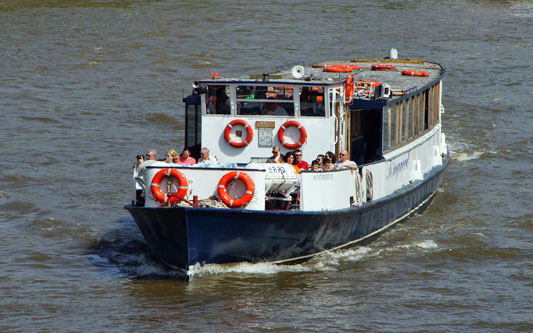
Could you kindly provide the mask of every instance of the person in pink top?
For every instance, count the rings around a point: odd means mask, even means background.
[[[298,149],[294,151],[295,160],[293,164],[294,164],[300,168],[301,169],[305,170],[309,170],[309,166],[307,162],[305,161],[303,161],[303,154],[301,150],[299,149]]]
[[[178,163],[179,164],[193,165],[197,163],[196,162],[195,158],[191,157],[190,154],[190,150],[187,148],[185,148],[182,153],[183,154],[179,156]]]

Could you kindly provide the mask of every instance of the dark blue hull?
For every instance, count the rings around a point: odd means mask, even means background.
[[[449,160],[447,157],[442,166],[434,168],[423,180],[415,182],[390,196],[367,203],[362,206],[332,211],[307,212],[295,211],[256,211],[204,208],[148,208],[129,205],[125,207],[133,216],[149,246],[152,253],[162,261],[172,266],[188,270],[190,265],[198,263],[260,262],[264,261],[280,263],[306,259],[323,251],[352,246],[376,236],[430,202],[442,179],[443,172]]]

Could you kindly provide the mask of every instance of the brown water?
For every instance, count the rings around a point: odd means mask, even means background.
[[[0,0],[0,4],[0,190],[0,331],[215,331],[492,331],[533,331],[533,255],[532,168],[533,4],[529,1],[361,1],[354,5],[346,1],[237,1],[60,1]],[[188,284],[152,258],[134,222],[122,206],[129,201],[130,173],[136,155],[152,147],[162,151],[183,146],[182,97],[190,91],[190,83],[215,71],[227,74],[263,73],[278,65],[304,60],[308,63],[327,60],[385,56],[393,46],[403,58],[425,58],[446,65],[443,124],[453,158],[438,195],[428,210],[389,232],[370,245],[328,255],[294,267],[259,264],[212,265],[197,271]]]

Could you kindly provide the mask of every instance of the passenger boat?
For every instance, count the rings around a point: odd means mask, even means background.
[[[131,204],[124,206],[134,218],[152,253],[164,263],[188,272],[196,265],[215,263],[245,262],[296,263],[320,254],[368,242],[429,203],[436,193],[449,159],[445,138],[441,130],[443,65],[421,59],[398,59],[393,48],[391,56],[381,59],[352,59],[310,64],[298,63],[286,65],[267,73],[226,77],[215,72],[210,78],[193,82],[193,93],[185,99],[185,146],[192,147],[193,155],[205,146],[220,164],[188,166],[157,161],[145,161],[134,175],[135,189]],[[334,152],[338,160],[340,151],[347,150],[359,168],[317,172],[301,170],[288,163],[265,163],[275,145],[280,146],[283,153],[301,148],[304,160],[311,160],[327,151]],[[277,111],[269,113],[275,103]]]

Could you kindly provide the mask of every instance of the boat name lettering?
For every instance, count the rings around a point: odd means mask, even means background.
[[[313,180],[332,180],[333,178],[333,174],[322,174],[318,175],[313,175]]]
[[[410,155],[410,151],[407,156],[403,161],[397,162],[391,161],[388,174],[386,178],[387,179],[389,179],[393,177],[397,178],[400,173],[406,169],[407,169],[409,163]]]
[[[270,170],[275,173],[283,173],[283,174],[287,172],[285,168],[282,165],[281,167],[277,166],[273,166],[269,168],[271,169]]]

